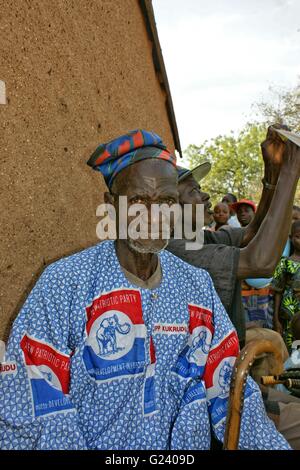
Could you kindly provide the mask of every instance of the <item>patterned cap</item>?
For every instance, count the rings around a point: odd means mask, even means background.
[[[159,136],[157,134],[143,130],[134,130],[107,143],[99,145],[90,158],[87,163],[90,166],[95,170],[101,172],[109,189],[111,189],[113,181],[118,173],[127,167],[139,161],[151,158],[161,159],[169,162],[176,167],[176,157],[169,152]]]

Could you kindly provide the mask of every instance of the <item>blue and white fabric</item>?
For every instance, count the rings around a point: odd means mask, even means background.
[[[223,440],[231,371],[238,351],[237,335],[216,293],[208,273],[187,264],[167,251],[161,252],[162,282],[155,290],[138,288],[130,283],[124,275],[117,258],[114,243],[107,241],[50,265],[40,278],[14,323],[0,372],[0,449],[210,449],[211,428],[219,439]],[[240,449],[289,449],[288,445],[265,413],[260,391],[250,378],[247,383],[239,445]]]

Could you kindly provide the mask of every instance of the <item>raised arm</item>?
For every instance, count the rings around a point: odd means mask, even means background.
[[[289,233],[290,219],[291,221],[293,203],[300,172],[300,148],[290,142],[286,142],[285,148],[281,147],[278,151],[278,159],[282,155],[282,164],[278,180],[270,208],[259,229],[255,236],[246,247],[241,249],[237,275],[239,279],[244,279],[250,277],[268,277],[272,276],[281,255]]]
[[[250,224],[244,229],[244,236],[241,244],[241,248],[247,246],[250,241],[254,238],[260,227],[270,207],[279,176],[282,163],[282,157],[285,145],[276,132],[269,128],[267,134],[266,140],[261,145],[261,149],[264,162],[264,166],[263,189],[261,197],[255,216]],[[286,126],[276,124],[271,127],[283,128],[289,130]]]

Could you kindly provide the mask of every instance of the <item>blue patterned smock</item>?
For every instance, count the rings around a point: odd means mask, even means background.
[[[8,344],[5,359],[0,368],[0,449],[210,449],[211,425],[217,437],[223,440],[230,378],[233,364],[238,353],[238,339],[235,331],[216,293],[208,273],[187,264],[168,252],[161,253],[162,280],[160,285],[152,290],[135,287],[127,280],[118,262],[113,242],[105,242],[52,264],[43,273],[14,323]],[[247,383],[239,446],[243,449],[285,449],[290,447],[266,415],[258,386],[250,379]]]

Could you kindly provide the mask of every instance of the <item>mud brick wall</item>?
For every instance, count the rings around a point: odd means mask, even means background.
[[[6,103],[0,105],[0,339],[6,338],[13,320],[43,268],[54,260],[97,243],[96,230],[96,207],[103,199],[104,184],[101,176],[87,167],[86,161],[97,145],[125,132],[139,127],[155,131],[161,135],[170,148],[175,149],[165,104],[165,96],[155,72],[152,57],[152,44],[149,40],[143,15],[138,0],[0,0],[0,79],[6,84]]]

